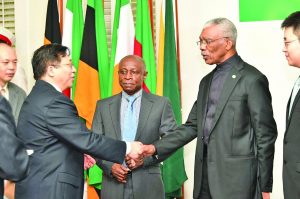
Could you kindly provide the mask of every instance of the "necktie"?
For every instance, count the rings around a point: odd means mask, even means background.
[[[294,100],[299,90],[300,86],[300,76],[299,76],[294,85],[292,93],[290,102],[289,107],[289,116],[294,102]]]
[[[125,113],[124,120],[123,136],[122,134],[124,142],[125,141],[129,141],[128,142],[134,141],[136,133],[137,127],[136,115],[134,105],[134,103],[136,99],[134,96],[129,96],[127,100],[128,100],[128,105]]]

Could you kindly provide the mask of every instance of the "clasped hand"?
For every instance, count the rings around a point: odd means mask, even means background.
[[[155,147],[152,145],[144,145],[140,142],[132,142],[131,145],[131,149],[130,153],[126,155],[125,160],[126,165],[124,164],[120,164],[114,163],[112,166],[111,170],[111,174],[118,182],[122,183],[126,183],[127,176],[131,173],[131,171],[139,167],[144,164],[144,158],[153,155],[155,151]]]
[[[144,145],[140,142],[132,142],[131,145],[131,150],[129,154],[125,157],[126,165],[127,163],[128,168],[132,170],[138,168],[139,166],[143,165],[144,161],[144,158],[152,155],[155,153],[155,149],[154,145]]]

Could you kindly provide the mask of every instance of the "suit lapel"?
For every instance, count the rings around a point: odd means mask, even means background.
[[[12,89],[14,88],[9,85],[11,84],[8,84],[9,94],[9,101],[11,105],[14,116],[16,114],[15,112],[16,110],[15,111],[16,107],[15,109],[16,106],[15,105],[17,104],[18,96],[16,94],[15,89]]]
[[[233,66],[230,72],[229,72],[222,90],[221,93],[218,105],[217,106],[214,118],[211,129],[211,131],[213,130],[224,108],[234,88],[241,77],[241,75],[239,71],[239,69],[234,66]]]
[[[287,121],[286,125],[286,129],[288,129],[290,122],[291,117],[294,111],[295,107],[299,100],[300,96],[300,92],[299,92],[300,90],[299,90],[293,102],[293,104],[291,104],[291,95],[288,102],[288,104],[286,114],[286,121]],[[289,107],[292,106],[290,113],[289,115]]]
[[[135,138],[135,140],[139,140],[140,137],[147,122],[147,120],[151,111],[153,104],[153,103],[150,98],[150,95],[147,93],[143,91],[141,102],[141,104],[139,116],[138,126]]]
[[[109,105],[109,109],[112,123],[115,130],[117,140],[118,139],[122,139],[121,130],[120,122],[120,118],[121,100],[121,94],[118,94],[111,102]]]

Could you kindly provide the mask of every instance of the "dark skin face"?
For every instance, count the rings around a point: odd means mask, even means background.
[[[144,68],[141,62],[140,62],[133,58],[126,58],[128,59],[122,61],[119,66],[119,83],[123,90],[125,92],[129,95],[133,95],[134,94],[140,90],[142,86],[142,84],[147,75],[147,73]]]

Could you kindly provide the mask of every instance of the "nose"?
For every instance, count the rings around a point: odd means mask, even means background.
[[[72,65],[72,73],[75,73],[76,71],[76,67],[75,69],[74,65]]]
[[[16,68],[16,63],[13,61],[9,61],[8,65],[8,69],[13,70]]]
[[[282,51],[284,52],[287,52],[287,48],[284,44],[283,47]]]
[[[207,46],[207,44],[203,43],[201,43],[199,44],[200,50],[205,50]]]

